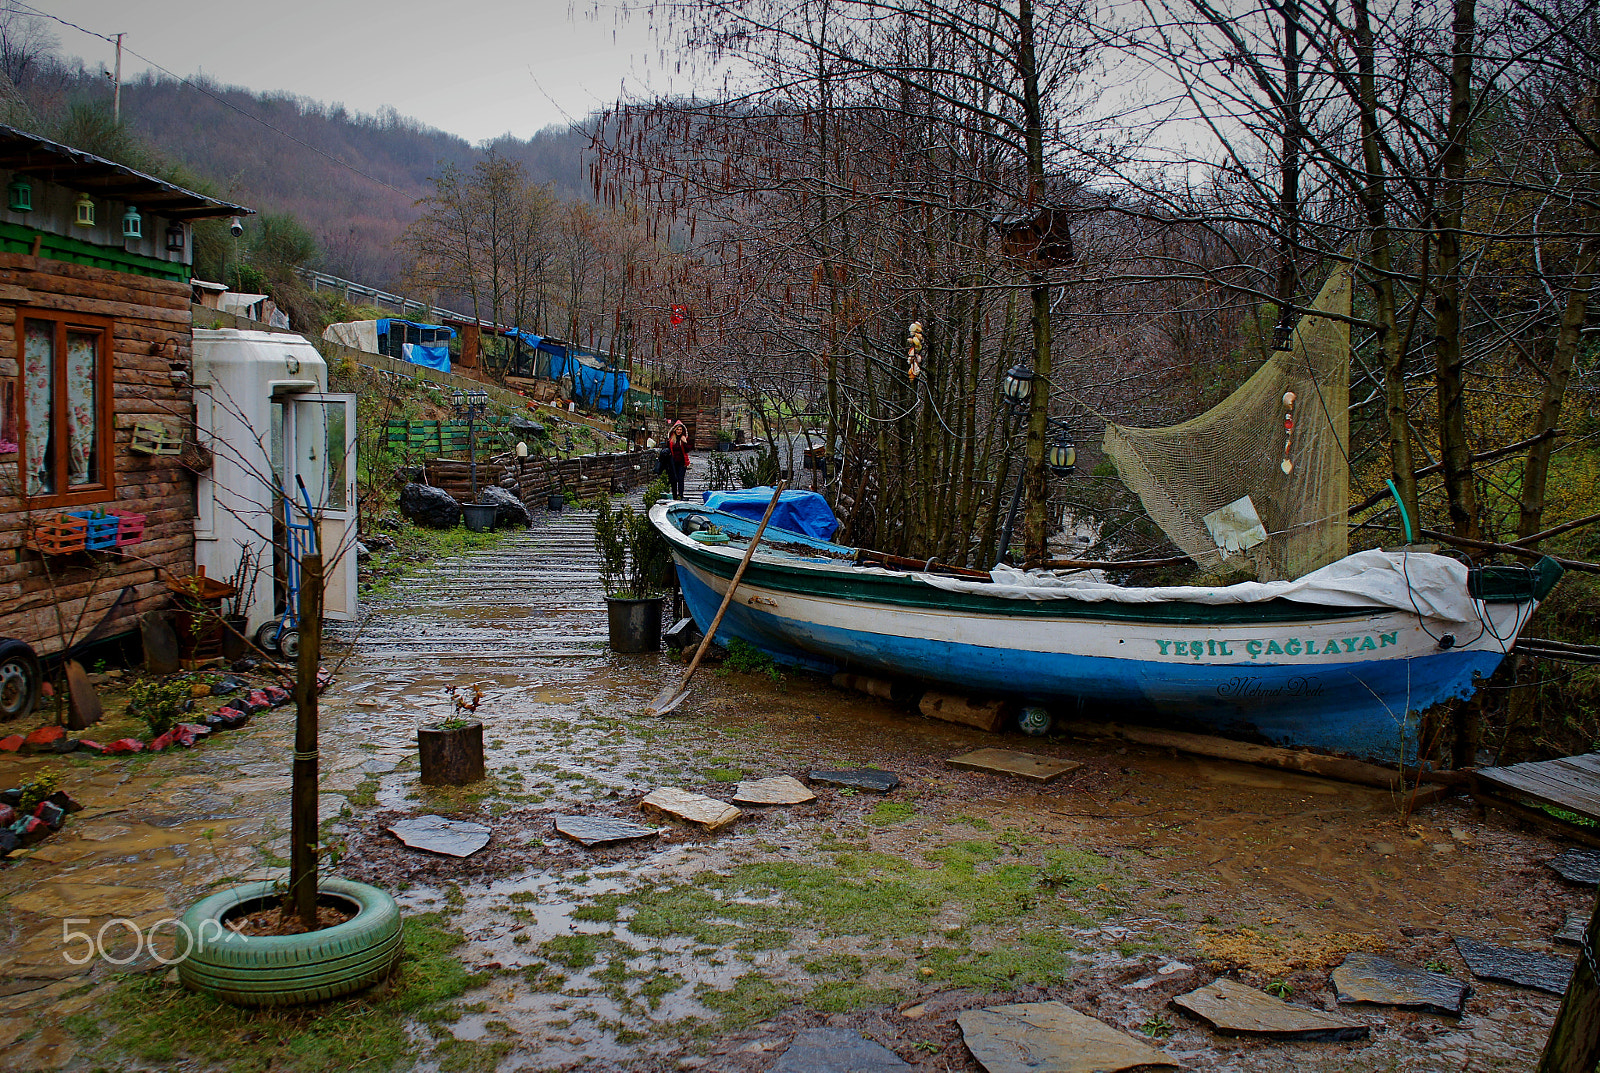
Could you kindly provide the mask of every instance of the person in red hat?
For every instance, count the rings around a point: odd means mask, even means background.
[[[685,485],[687,470],[690,466],[689,445],[686,428],[681,421],[676,421],[669,432],[667,447],[667,470],[671,486],[671,493],[674,499],[682,500],[686,498]]]

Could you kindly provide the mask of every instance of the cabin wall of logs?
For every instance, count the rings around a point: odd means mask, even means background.
[[[25,640],[43,655],[133,630],[141,613],[170,605],[165,579],[193,574],[195,481],[178,450],[192,428],[193,401],[188,372],[192,341],[189,285],[17,253],[0,253],[0,408],[0,437],[8,448],[0,457],[0,635]],[[18,335],[30,312],[73,328],[80,321],[105,334],[109,352],[104,359],[109,383],[97,383],[96,478],[84,484],[64,483],[64,497],[24,497],[23,452],[11,447],[24,403]],[[136,532],[126,528],[112,546],[91,550],[60,524],[63,511],[141,516]],[[101,450],[107,469],[98,471]]]
[[[498,485],[517,495],[525,505],[542,507],[549,495],[573,492],[579,500],[631,490],[654,480],[658,452],[649,448],[627,452],[595,454],[563,459],[519,459],[507,452],[478,462],[478,486]],[[462,503],[472,502],[470,463],[464,460],[432,459],[424,464],[425,482],[447,492]]]

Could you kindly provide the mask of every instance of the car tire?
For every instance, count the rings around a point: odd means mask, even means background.
[[[7,722],[25,718],[35,710],[41,693],[42,673],[37,657],[29,645],[19,640],[4,638],[0,640],[0,721]]]
[[[399,959],[403,944],[399,908],[391,895],[367,884],[328,878],[318,882],[319,902],[339,902],[355,908],[355,916],[340,925],[312,932],[282,936],[244,936],[225,926],[229,919],[279,903],[283,888],[269,881],[245,884],[213,893],[192,906],[182,918],[190,948],[178,965],[178,978],[186,986],[239,1006],[281,1006],[322,1002],[365,988],[387,977]]]

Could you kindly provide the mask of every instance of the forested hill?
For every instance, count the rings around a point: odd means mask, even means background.
[[[293,213],[311,230],[323,248],[322,270],[381,287],[398,287],[401,259],[392,244],[418,212],[414,202],[429,192],[428,180],[447,162],[471,167],[487,149],[388,110],[370,116],[284,93],[262,93],[196,80],[200,88],[165,78],[146,77],[123,85],[122,116],[128,130],[163,157],[214,183],[217,194],[262,211]],[[524,164],[534,183],[549,184],[564,199],[586,198],[581,156],[589,135],[563,127],[550,127],[525,140],[504,136],[491,144],[501,155]],[[97,72],[60,65],[20,86],[30,108],[40,115],[59,115],[76,103],[110,98],[105,78]]]

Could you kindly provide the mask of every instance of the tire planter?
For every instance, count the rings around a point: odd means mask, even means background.
[[[401,955],[403,943],[399,908],[390,894],[369,885],[339,879],[322,879],[318,888],[319,903],[336,902],[355,907],[356,915],[341,925],[313,932],[284,936],[243,936],[226,927],[225,920],[277,904],[283,896],[282,888],[269,881],[244,884],[215,892],[192,906],[181,919],[193,941],[188,955],[178,965],[179,980],[187,987],[241,1006],[282,1006],[326,1001],[377,983],[389,974]]]
[[[0,637],[0,721],[11,721],[29,716],[39,701],[42,678],[40,666],[35,654],[29,645],[19,640]]]

